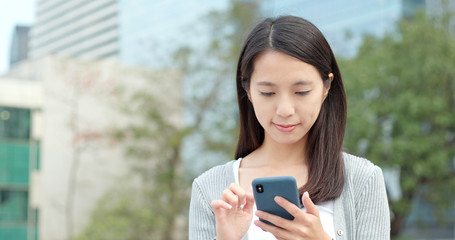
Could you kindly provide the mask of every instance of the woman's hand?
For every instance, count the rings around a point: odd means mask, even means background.
[[[249,228],[252,220],[253,214],[254,196],[253,198],[252,190],[248,192],[244,191],[237,183],[232,183],[228,189],[224,190],[220,200],[214,200],[211,202],[211,206],[215,214],[217,240],[240,240],[245,235]]]
[[[273,234],[278,240],[291,239],[331,239],[324,230],[320,221],[318,208],[311,200],[308,193],[306,191],[302,197],[303,203],[306,209],[306,213],[292,203],[281,197],[275,197],[276,203],[282,207],[294,217],[294,220],[288,220],[272,214],[257,210],[256,215],[260,218],[268,221],[277,226],[270,225],[259,220],[255,221],[255,224],[262,229]]]

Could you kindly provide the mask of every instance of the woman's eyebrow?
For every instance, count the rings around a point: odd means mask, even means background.
[[[293,84],[294,86],[299,85],[312,85],[312,82],[311,81],[301,80]]]
[[[271,82],[265,81],[260,81],[256,83],[259,85],[266,86],[275,86],[277,85]]]
[[[301,80],[296,82],[292,85],[294,86],[301,85],[312,85],[312,82],[311,81]],[[258,85],[267,86],[276,86],[276,84],[271,82],[265,81],[261,81],[257,82]]]

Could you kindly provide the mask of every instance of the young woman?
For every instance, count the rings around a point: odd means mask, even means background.
[[[265,19],[252,30],[245,42],[238,62],[237,73],[237,94],[240,113],[240,133],[235,160],[209,170],[194,180],[191,197],[189,234],[191,239],[224,239],[228,240],[251,239],[390,239],[390,217],[385,187],[381,169],[365,159],[342,152],[342,148],[346,119],[346,98],[340,72],[331,49],[323,35],[313,24],[299,17],[284,16]],[[292,221],[257,210],[251,188],[252,180],[260,177],[283,176],[295,176],[304,207],[300,209],[283,198],[275,197],[276,202],[295,217]],[[275,226],[259,221],[258,217],[273,223]]]

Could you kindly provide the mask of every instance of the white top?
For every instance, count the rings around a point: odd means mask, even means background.
[[[334,220],[334,202],[332,199],[331,201],[321,202],[317,204],[319,210],[319,214],[323,228],[328,235],[333,239],[335,239]],[[256,203],[253,207],[253,219],[251,223],[250,227],[247,233],[249,239],[275,240],[277,239],[270,233],[263,231],[261,228],[257,227],[254,223],[255,220],[259,220],[255,213],[257,210]],[[239,168],[242,158],[240,158],[233,163],[233,170],[236,184],[239,184]],[[302,210],[305,211],[305,207],[302,207]]]

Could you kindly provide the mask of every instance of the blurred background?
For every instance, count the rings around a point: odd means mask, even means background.
[[[369,159],[383,169],[390,204],[393,239],[455,239],[455,0],[333,0],[321,1],[299,0],[165,0],[18,0],[0,2],[0,240],[96,240],[187,239],[189,197],[192,180],[210,167],[232,160],[237,138],[238,113],[235,96],[235,69],[240,49],[248,31],[264,17],[292,14],[303,17],[314,23],[327,38],[339,62],[348,98],[348,123],[344,148]]]

